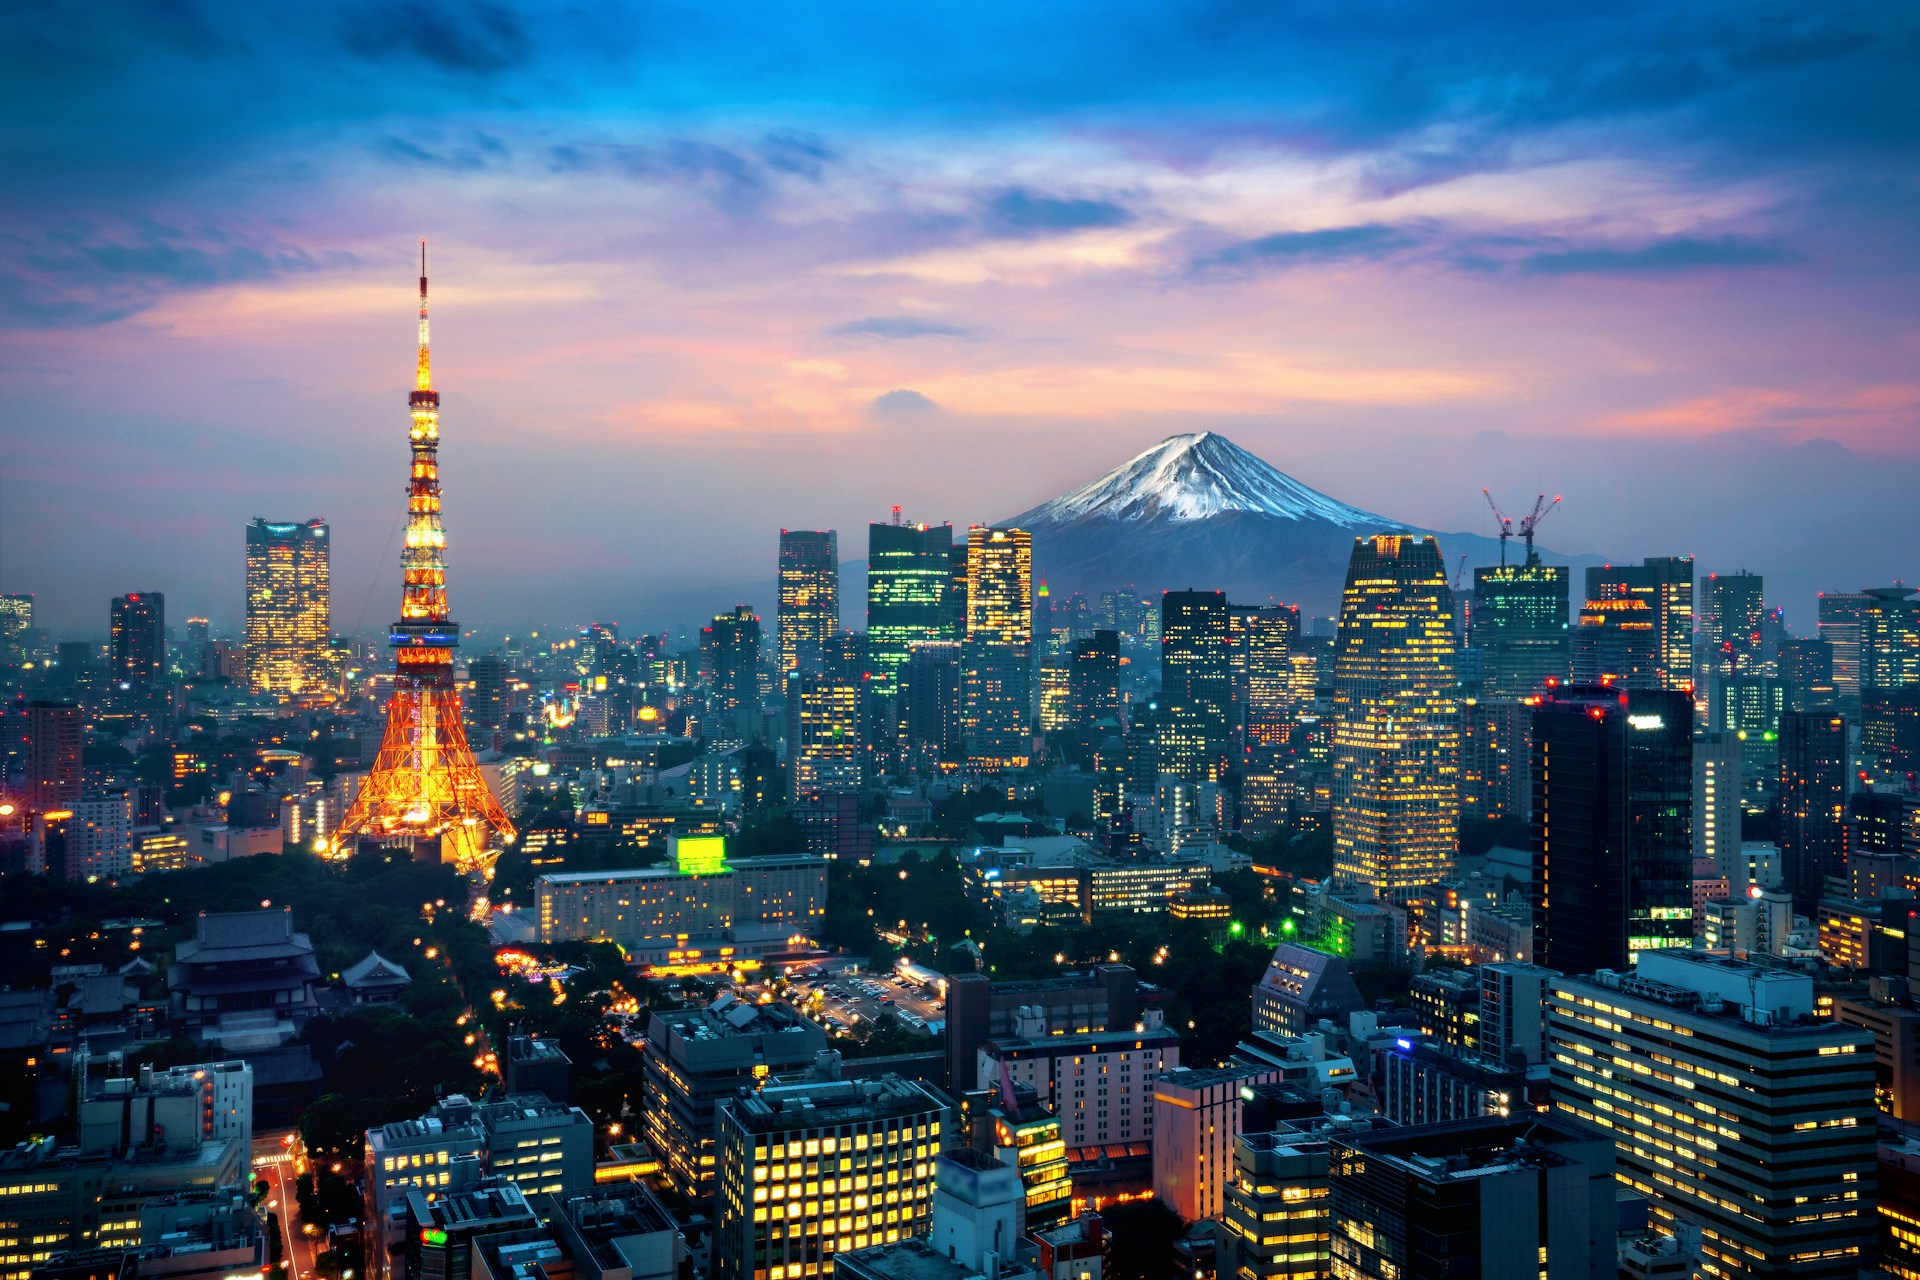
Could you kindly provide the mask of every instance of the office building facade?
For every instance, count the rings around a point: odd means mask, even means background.
[[[1535,932],[1534,960],[1567,973],[1624,967],[1639,952],[1692,945],[1692,703],[1687,694],[1655,689],[1568,688],[1548,695],[1534,710],[1532,759]]]
[[[1163,745],[1163,767],[1191,782],[1218,782],[1224,773],[1229,745],[1233,692],[1231,635],[1227,599],[1221,591],[1171,591],[1163,594],[1161,604],[1161,707],[1170,720],[1187,725],[1188,748],[1169,758]]]
[[[131,707],[149,708],[163,692],[166,671],[165,614],[164,594],[156,592],[137,592],[113,598],[110,616],[109,674],[111,690],[116,701]]]
[[[1480,693],[1494,699],[1521,699],[1539,692],[1549,680],[1566,681],[1572,656],[1569,611],[1570,569],[1542,564],[1536,554],[1530,554],[1526,564],[1480,567],[1475,570],[1470,636],[1472,647],[1480,653],[1481,675]]]
[[[1802,906],[1811,907],[1826,891],[1826,879],[1844,872],[1847,801],[1851,771],[1847,720],[1832,708],[1786,713],[1781,717],[1776,791],[1778,844],[1787,887]]]
[[[776,1085],[722,1102],[717,1116],[718,1202],[711,1274],[718,1280],[806,1280],[833,1274],[835,1254],[923,1236],[928,1230],[935,1187],[935,1162],[951,1139],[951,1105],[943,1095],[923,1084],[890,1075],[871,1081],[814,1080]]]
[[[1639,565],[1610,565],[1586,570],[1586,601],[1636,600],[1644,605],[1652,633],[1652,686],[1673,690],[1691,690],[1694,685],[1693,652],[1695,617],[1693,557],[1648,557]],[[1573,680],[1584,682],[1577,663]]]
[[[1399,535],[1380,535],[1355,541],[1338,626],[1334,672],[1332,817],[1335,880],[1392,899],[1407,897],[1451,876],[1458,849],[1460,747],[1451,592],[1437,540]]]
[[[971,769],[990,771],[1024,767],[1032,755],[1033,686],[1032,581],[1031,535],[1025,530],[974,527],[968,531],[966,573],[966,630],[962,651],[962,708],[967,763]]]
[[[823,674],[829,666],[829,656],[840,633],[839,563],[836,531],[781,530],[778,563],[777,635],[779,670],[783,682],[798,676]]]
[[[867,633],[874,688],[880,698],[897,696],[900,676],[914,643],[959,640],[962,633],[955,631],[949,599],[954,547],[952,525],[874,524],[869,525],[867,583]]]
[[[1611,1135],[1622,1185],[1650,1200],[1656,1224],[1669,1234],[1684,1223],[1702,1235],[1702,1273],[1718,1277],[1776,1276],[1850,1278],[1861,1268],[1874,1236],[1875,1131],[1873,1033],[1815,1017],[1812,977],[1716,956],[1664,951],[1645,954],[1633,972],[1554,979],[1548,994],[1548,1037],[1555,1113]]]
[[[246,597],[245,652],[248,685],[253,692],[297,696],[320,692],[329,685],[330,601],[330,527],[320,520],[284,523],[257,518],[246,529]]]

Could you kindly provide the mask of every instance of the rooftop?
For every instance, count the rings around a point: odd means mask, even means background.
[[[751,1132],[760,1133],[881,1119],[948,1107],[946,1098],[918,1082],[891,1075],[875,1080],[816,1082],[769,1087],[724,1105],[736,1123]]]
[[[913,1238],[896,1244],[875,1246],[838,1255],[841,1269],[850,1274],[870,1275],[885,1280],[975,1280],[983,1274],[979,1269],[940,1254],[925,1239]],[[1023,1265],[1003,1261],[998,1270],[999,1280],[1028,1280],[1040,1274]]]

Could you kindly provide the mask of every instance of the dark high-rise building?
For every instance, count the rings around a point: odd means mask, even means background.
[[[1654,686],[1669,689],[1690,689],[1695,683],[1693,664],[1694,596],[1693,561],[1691,557],[1649,557],[1639,566],[1609,566],[1589,568],[1586,573],[1586,600],[1638,599],[1647,605],[1654,633]],[[1577,670],[1574,677],[1576,684],[1581,680]]]
[[[1860,652],[1862,612],[1868,598],[1864,593],[1838,593],[1822,592],[1818,600],[1818,635],[1832,647],[1833,677],[1837,696],[1852,703],[1860,697]]]
[[[1532,777],[1536,963],[1575,974],[1622,968],[1641,952],[1692,945],[1692,703],[1683,691],[1570,687],[1547,694],[1533,712],[1531,767]]]
[[[777,623],[780,671],[783,682],[797,675],[820,675],[827,670],[831,648],[840,633],[839,566],[836,531],[782,530],[779,541]]]
[[[164,595],[156,592],[142,592],[114,598],[111,609],[110,660],[109,681],[114,694],[132,705],[148,705],[162,693],[166,666]]]
[[[1920,684],[1920,600],[1913,599],[1917,589],[1900,586],[1866,589],[1860,612],[1859,682],[1862,693],[1869,689],[1895,689]]]
[[[955,641],[936,641],[914,643],[900,678],[901,719],[905,727],[905,740],[909,749],[928,761],[957,759],[963,745],[961,674],[961,645]]]
[[[1298,606],[1282,605],[1265,607],[1232,606],[1237,658],[1234,726],[1243,733],[1245,743],[1279,747],[1286,741],[1299,706],[1294,685],[1293,656],[1300,625]]]
[[[1121,723],[1123,711],[1120,687],[1120,653],[1118,632],[1102,629],[1074,643],[1069,660],[1070,718],[1075,727],[1084,729],[1105,719]]]
[[[1526,698],[1544,687],[1549,679],[1565,682],[1572,660],[1569,621],[1569,568],[1540,564],[1537,553],[1530,553],[1526,564],[1476,568],[1470,638],[1471,646],[1480,653],[1482,688],[1489,699]]]
[[[750,606],[742,604],[729,613],[715,616],[712,625],[703,629],[701,635],[702,664],[709,675],[715,703],[723,712],[757,709],[759,653],[761,640],[761,622]]]
[[[1834,704],[1838,694],[1834,672],[1833,644],[1828,639],[1787,637],[1779,645],[1775,656],[1776,674],[1785,689],[1788,708],[1796,711]]]
[[[468,665],[469,692],[464,704],[475,725],[488,729],[505,728],[512,705],[512,671],[507,661],[498,655],[489,654],[472,659]]]
[[[912,646],[919,642],[960,639],[953,628],[949,607],[953,545],[951,525],[870,524],[869,528],[867,633],[874,692],[880,698],[894,698],[899,692],[898,680]]]
[[[1447,1277],[1552,1277],[1556,1280],[1612,1280],[1616,1273],[1617,1196],[1613,1139],[1603,1130],[1517,1108],[1513,1119],[1500,1115],[1370,1131],[1351,1126],[1330,1133],[1329,1173],[1333,1271],[1312,1271],[1360,1280]]]
[[[1874,761],[1883,772],[1897,774],[1920,773],[1920,685],[1893,689],[1867,687],[1862,693],[1860,751]]]
[[[26,705],[25,798],[28,806],[34,813],[67,810],[80,800],[83,787],[82,752],[85,725],[80,707],[71,703],[34,700]]]
[[[967,549],[967,627],[962,656],[963,719],[969,766],[986,770],[1023,767],[1031,757],[1033,705],[1032,562],[1029,531],[975,526],[969,530]]]
[[[1898,857],[1920,851],[1909,847],[1907,828],[1909,807],[1906,797],[1891,792],[1858,792],[1849,797],[1845,841],[1845,856],[1850,865],[1856,858]]]
[[[1527,817],[1531,799],[1528,780],[1531,709],[1518,699],[1466,699],[1461,712],[1461,815],[1463,820],[1500,820]]]
[[[1778,842],[1787,886],[1802,905],[1808,909],[1823,895],[1825,877],[1841,873],[1844,863],[1846,809],[1849,775],[1847,720],[1831,708],[1785,713],[1780,720],[1778,791]]]
[[[328,685],[328,650],[330,638],[330,529],[323,521],[276,523],[257,517],[246,529],[246,622],[245,649],[249,689],[257,693],[302,695],[320,691]]]
[[[1190,726],[1196,750],[1181,753],[1176,765],[1186,781],[1218,782],[1223,774],[1228,752],[1232,687],[1230,623],[1225,593],[1214,591],[1180,591],[1164,593],[1161,605],[1161,706],[1173,717]]]
[[[1761,656],[1763,618],[1765,613],[1762,576],[1743,572],[1733,574],[1709,574],[1705,581],[1701,631],[1712,674],[1724,676],[1758,674]]]
[[[1364,887],[1383,898],[1402,898],[1451,876],[1458,849],[1460,750],[1452,595],[1438,542],[1431,537],[1379,535],[1356,540],[1343,594],[1334,669],[1332,818],[1335,878],[1346,885]]]
[[[1659,623],[1656,611],[1645,599],[1634,596],[1589,599],[1582,608],[1571,644],[1571,683],[1582,686],[1616,685],[1622,688],[1661,688]]]

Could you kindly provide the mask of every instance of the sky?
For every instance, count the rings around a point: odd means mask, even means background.
[[[1493,532],[1481,488],[1524,510],[1538,490],[1565,495],[1541,542],[1621,559],[1691,551],[1705,570],[1753,569],[1804,630],[1817,592],[1920,577],[1920,11],[1903,4],[1598,4],[1117,0],[944,4],[358,2],[291,7],[182,0],[53,0],[0,8],[0,591],[35,592],[41,622],[59,634],[101,634],[112,594],[161,589],[171,615],[239,624],[246,521],[321,516],[333,523],[335,630],[374,633],[396,609],[419,238],[430,239],[452,605],[464,625],[497,632],[616,619],[637,630],[729,606],[772,576],[779,527],[839,527],[847,560],[896,502],[914,519],[989,522],[1032,507],[1179,431],[1217,430],[1330,495],[1424,528]]]

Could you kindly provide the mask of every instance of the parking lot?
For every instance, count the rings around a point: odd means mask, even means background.
[[[934,1037],[944,1019],[944,1002],[940,995],[894,975],[851,974],[828,977],[794,979],[789,989],[789,999],[816,1020],[832,1028],[852,1029],[891,1014],[908,1030]]]

